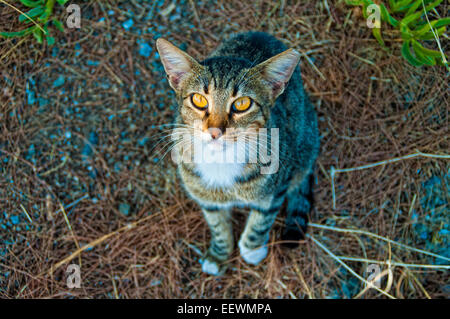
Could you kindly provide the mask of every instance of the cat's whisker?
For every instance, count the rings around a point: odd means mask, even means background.
[[[186,142],[186,145],[189,147],[182,147],[183,151],[181,155],[182,158],[184,158],[184,155],[186,151],[189,151],[191,155],[190,161],[193,160],[192,157],[193,152],[192,151],[192,144],[193,144],[191,140],[190,142]]]
[[[172,127],[190,127],[190,125],[181,123],[165,123],[167,124],[157,125],[151,125],[153,126],[147,129],[152,130],[163,128]]]
[[[180,133],[179,133],[171,131],[167,131],[159,134],[154,135],[153,137],[149,138],[149,141],[153,141],[158,140],[158,141],[164,138],[169,137],[173,137],[175,138],[178,134],[182,134]],[[168,133],[169,132],[171,133]]]
[[[164,135],[165,136],[159,137],[160,138],[156,141],[155,145],[151,148],[149,152],[151,153],[152,151],[162,143],[166,142],[166,140],[172,141],[176,140],[175,138],[177,135],[172,132],[172,133]],[[180,134],[182,134],[181,131]]]
[[[183,149],[184,144],[188,143],[190,143],[183,140],[178,142],[170,146],[169,147],[165,153],[161,156],[161,161],[164,160],[165,156],[174,149],[174,148],[179,146],[180,145],[181,145],[181,149]],[[183,153],[184,155],[184,152]]]
[[[154,158],[159,158],[160,156],[167,148],[176,143],[175,141],[171,140],[162,145],[160,149],[154,154],[151,156]]]
[[[186,128],[182,129],[174,129],[177,131],[171,133],[164,136],[158,140],[158,144],[157,142],[150,151],[151,152],[157,147],[161,144],[164,143],[162,149],[163,151],[170,143],[178,141],[178,140],[183,138],[186,134],[190,134],[190,130]],[[156,155],[160,154],[158,152]]]
[[[151,141],[153,141],[160,138],[162,136],[169,136],[173,135],[178,132],[187,130],[189,128],[187,127],[176,127],[178,128],[168,129],[164,130],[159,133],[151,135],[153,136],[148,139]]]

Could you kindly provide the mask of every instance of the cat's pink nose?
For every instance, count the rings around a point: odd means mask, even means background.
[[[217,139],[222,135],[222,131],[218,128],[209,128],[208,130],[211,135],[212,139]]]

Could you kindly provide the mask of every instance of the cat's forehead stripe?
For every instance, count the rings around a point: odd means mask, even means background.
[[[234,87],[242,70],[246,67],[249,62],[241,59],[235,59],[219,57],[207,59],[205,62],[211,75],[215,90],[216,89],[232,89],[235,91]]]

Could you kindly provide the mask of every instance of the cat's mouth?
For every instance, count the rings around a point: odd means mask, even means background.
[[[201,134],[201,139],[203,146],[204,147],[206,151],[215,152],[213,153],[221,152],[225,151],[226,148],[228,143],[224,138],[224,136],[222,136],[218,138],[211,138],[211,134]]]

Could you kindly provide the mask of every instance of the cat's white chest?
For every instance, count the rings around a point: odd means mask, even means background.
[[[199,141],[201,147],[197,149],[194,149],[194,157],[195,169],[205,184],[211,188],[227,188],[233,186],[237,178],[242,175],[245,164],[236,160],[237,153],[245,152],[245,148],[235,148],[235,145],[219,141],[211,142],[211,138],[208,133],[204,139]]]
[[[207,186],[214,188],[225,188],[233,186],[237,178],[242,175],[242,172],[244,168],[243,164],[239,163],[201,163],[196,165],[196,170],[199,174]]]

